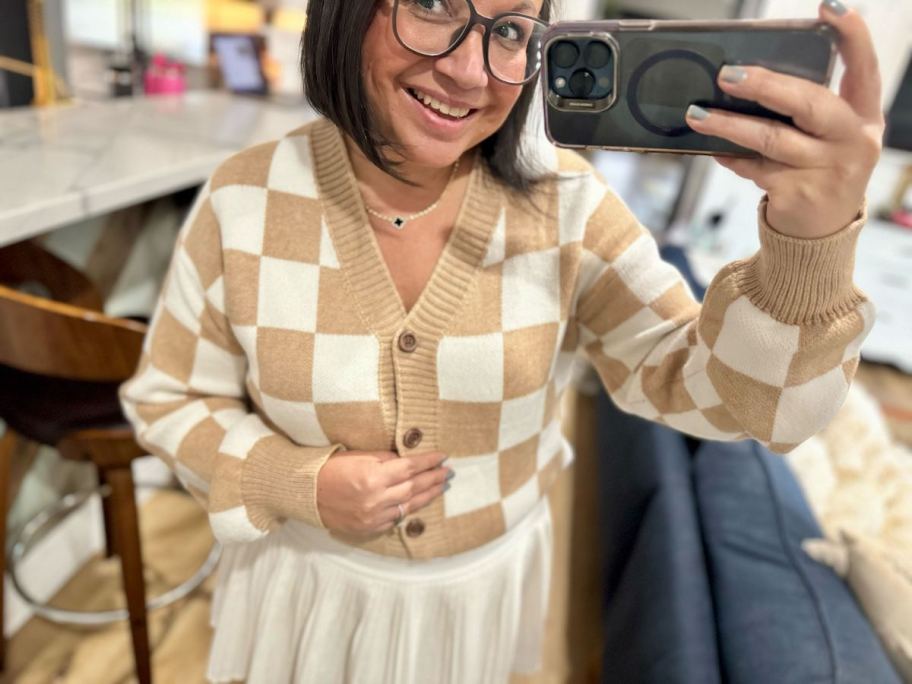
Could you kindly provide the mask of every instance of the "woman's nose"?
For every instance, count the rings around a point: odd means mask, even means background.
[[[483,29],[479,26],[475,26],[456,50],[446,56],[438,58],[435,63],[435,69],[452,79],[460,88],[468,90],[484,87],[488,84],[488,75],[485,69],[483,50]]]

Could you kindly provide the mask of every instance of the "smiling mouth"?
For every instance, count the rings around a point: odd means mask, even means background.
[[[406,88],[407,92],[427,109],[431,110],[434,114],[448,120],[457,121],[465,119],[477,110],[468,108],[455,107],[451,107],[439,101],[427,94],[419,90],[412,88]]]

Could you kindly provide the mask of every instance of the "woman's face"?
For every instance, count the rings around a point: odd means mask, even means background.
[[[507,85],[494,78],[484,69],[482,26],[476,26],[455,51],[443,57],[423,57],[406,50],[394,35],[392,23],[393,0],[380,0],[373,19],[364,38],[362,53],[363,75],[370,104],[382,131],[394,141],[402,145],[405,161],[416,166],[442,168],[451,165],[464,153],[497,131],[509,114],[521,93],[522,86]],[[506,11],[517,11],[532,16],[538,16],[543,0],[474,0],[475,7],[480,14],[490,17]],[[449,117],[423,101],[430,98],[451,108]],[[459,109],[471,111],[464,117]]]

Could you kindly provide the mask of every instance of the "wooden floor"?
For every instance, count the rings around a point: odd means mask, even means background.
[[[8,643],[7,668],[0,682],[14,684],[128,684],[135,681],[128,629],[124,623],[102,628],[72,628],[53,624],[34,617]],[[149,595],[156,595],[188,578],[207,556],[212,541],[205,514],[197,504],[185,495],[168,491],[154,494],[139,513]],[[213,576],[195,593],[172,606],[155,611],[149,616],[155,681],[164,684],[193,684],[204,681],[204,670],[211,634],[208,618]],[[52,606],[74,609],[108,609],[125,607],[120,586],[120,571],[118,558],[106,559],[98,557],[88,563],[53,599]]]
[[[893,436],[898,441],[912,448],[912,376],[904,374],[889,366],[862,363],[858,370],[857,379],[877,400]]]

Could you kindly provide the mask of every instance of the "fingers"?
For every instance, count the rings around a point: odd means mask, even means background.
[[[734,157],[724,157],[718,156],[713,158],[721,165],[741,177],[752,181],[761,189],[769,192],[776,178],[789,169],[784,165],[765,159],[749,159]]]
[[[446,467],[438,467],[421,473],[406,481],[388,488],[382,499],[383,503],[395,506],[396,503],[402,503],[410,501],[413,497],[424,492],[428,489],[444,483],[450,476],[451,470]]]
[[[400,518],[400,512],[398,504],[402,503],[402,513],[403,517],[424,507],[441,495],[446,489],[449,481],[453,476],[453,470],[443,466],[439,466],[419,473],[410,479],[387,489],[381,504],[386,506],[384,512],[380,515],[384,530],[391,528]]]
[[[756,102],[773,111],[792,118],[799,129],[817,138],[843,139],[857,131],[858,117],[848,102],[821,85],[802,78],[775,72],[761,67],[739,66],[726,66],[720,72],[718,83],[723,90],[732,96]]]
[[[847,101],[857,114],[868,120],[874,121],[883,116],[882,105],[882,89],[878,58],[868,26],[860,15],[854,10],[846,10],[841,14],[832,7],[833,3],[823,3],[820,8],[820,18],[835,28],[840,34],[839,50],[846,67],[840,88],[840,94]],[[834,3],[840,8],[845,9],[841,3]]]
[[[391,486],[409,480],[421,472],[437,467],[446,459],[447,455],[441,452],[432,451],[400,457],[381,463],[381,467],[385,486]]]
[[[403,516],[419,511],[445,492],[447,485],[446,481],[436,483],[423,491],[416,494],[402,504],[402,512]],[[394,526],[400,517],[399,506],[392,502],[384,511],[381,516],[382,524],[381,531],[387,530]]]
[[[688,110],[687,123],[692,129],[700,133],[726,139],[748,149],[755,151],[764,157],[792,167],[811,168],[826,163],[827,149],[824,144],[791,126],[777,121],[714,109],[708,110],[692,107]],[[705,119],[696,118],[705,115]]]

